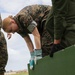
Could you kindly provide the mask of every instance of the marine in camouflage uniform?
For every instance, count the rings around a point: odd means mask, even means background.
[[[48,31],[51,35],[52,38],[54,38],[53,41],[56,40],[60,40],[60,45],[64,48],[66,48],[67,47],[75,44],[75,7],[74,9],[75,5],[75,0],[52,0],[52,5],[53,5],[48,17],[46,22],[46,26]]]
[[[43,53],[43,56],[50,54],[49,53],[50,48],[51,40],[50,34],[46,31],[45,26],[45,22],[49,12],[51,8],[51,6],[45,5],[31,5],[33,6],[28,6],[24,8],[15,16],[14,15],[14,19],[17,23],[17,25],[19,25],[20,30],[17,32],[23,37],[24,37],[28,34],[31,34],[33,30],[36,26],[37,23],[37,27],[39,32],[41,36],[41,38],[42,42],[41,40],[42,44],[41,43],[42,47],[43,51],[42,49]],[[36,22],[32,25],[31,22],[34,21]]]
[[[5,67],[7,63],[8,57],[7,50],[7,46],[6,41],[4,35],[1,31],[2,22],[1,18],[1,14],[0,17],[0,75],[4,75],[5,69]]]

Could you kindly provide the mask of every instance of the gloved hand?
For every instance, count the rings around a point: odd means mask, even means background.
[[[31,58],[30,61],[30,69],[33,70],[34,68],[34,59]]]
[[[50,52],[50,57],[53,57],[53,54],[58,51],[62,49],[64,49],[64,47],[63,47],[59,44],[53,44],[53,45]]]
[[[40,49],[35,49],[34,53],[35,55],[35,59],[34,60],[35,64],[38,62],[36,61],[42,58],[42,50]]]
[[[30,67],[30,69],[33,70],[34,68],[34,52],[29,53],[31,54],[30,63],[29,61]]]
[[[30,66],[30,69],[33,70],[36,63],[38,62],[36,61],[42,58],[42,50],[40,49],[35,49],[35,51],[30,53],[31,55],[30,64],[29,62]]]

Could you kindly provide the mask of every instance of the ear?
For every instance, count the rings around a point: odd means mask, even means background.
[[[11,20],[11,23],[15,23],[15,21],[13,20]]]

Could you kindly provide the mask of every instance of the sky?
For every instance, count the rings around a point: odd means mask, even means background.
[[[9,41],[7,38],[7,34],[1,29],[5,36],[7,43],[8,57],[8,61],[6,67],[6,71],[10,71],[11,70],[15,71],[27,69],[27,64],[29,63],[30,57],[30,53],[26,44],[26,43],[22,37],[18,34],[17,33],[13,34],[12,33],[12,37]],[[17,14],[21,9],[29,5],[38,4],[52,5],[51,4],[51,0],[0,0],[0,11],[2,19],[3,19],[8,16],[10,15],[14,15],[13,16]],[[30,35],[31,38],[34,45],[35,45],[34,42],[34,40],[33,35]]]

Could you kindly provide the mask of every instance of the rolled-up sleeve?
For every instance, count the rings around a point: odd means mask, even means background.
[[[38,24],[34,21],[30,22],[32,23],[26,28],[32,33],[34,29],[37,25]]]
[[[26,29],[30,32],[28,33],[32,33],[34,29],[37,25],[37,24],[33,19],[31,15],[27,13],[26,15],[22,15],[20,18],[20,20],[23,24],[23,25],[25,28]]]

